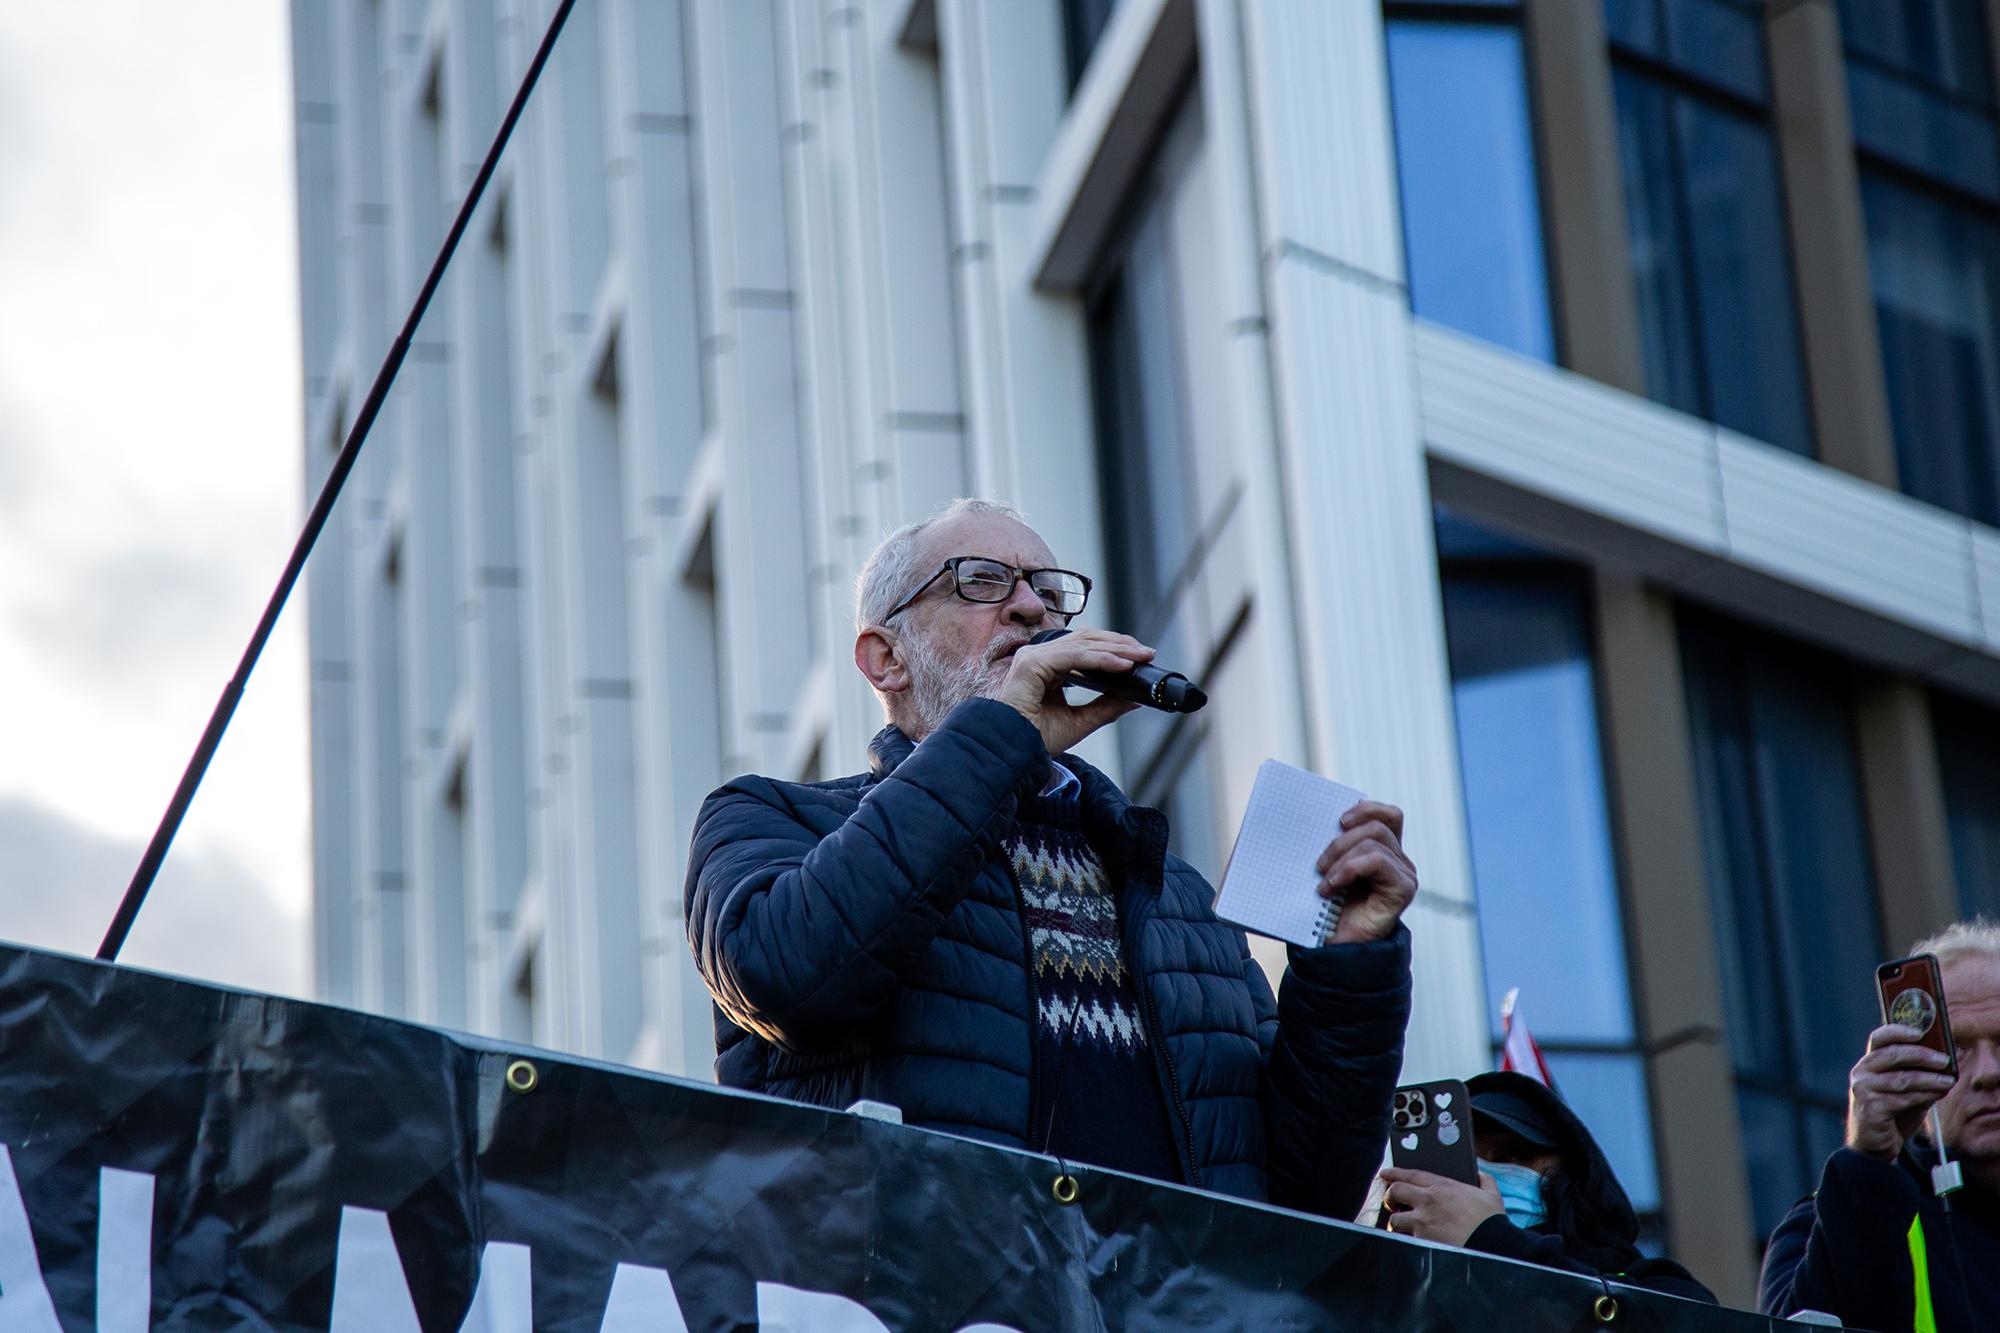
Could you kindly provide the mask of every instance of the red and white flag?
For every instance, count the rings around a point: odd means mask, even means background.
[[[1517,1002],[1519,987],[1509,990],[1503,998],[1501,1018],[1503,1029],[1500,1069],[1524,1074],[1553,1090],[1554,1080],[1549,1068],[1524,1019],[1519,1015]]]

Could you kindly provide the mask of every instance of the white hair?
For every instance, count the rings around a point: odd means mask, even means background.
[[[1968,921],[1955,922],[1943,930],[1917,942],[1911,949],[1912,954],[1933,954],[1938,958],[1940,967],[1972,958],[2000,959],[2000,925],[1979,915]]]
[[[857,578],[855,596],[855,623],[857,632],[882,624],[889,612],[914,591],[917,580],[936,570],[921,567],[920,537],[937,523],[963,515],[1000,516],[1028,525],[1023,513],[1008,504],[963,496],[948,503],[925,518],[896,529],[883,539],[868,559]]]

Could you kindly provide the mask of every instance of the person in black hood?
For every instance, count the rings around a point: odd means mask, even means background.
[[[1588,1130],[1555,1093],[1525,1074],[1493,1071],[1468,1080],[1481,1182],[1478,1186],[1426,1172],[1392,1167],[1383,1169],[1388,1227],[1395,1232],[1711,1303],[1716,1297],[1677,1262],[1644,1256],[1637,1246],[1639,1222],[1624,1191]]]

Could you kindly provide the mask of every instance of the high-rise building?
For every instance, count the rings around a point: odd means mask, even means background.
[[[1421,876],[1410,1075],[1466,1074],[1491,1063],[1499,995],[1515,987],[1564,1092],[1602,1138],[1652,1233],[1732,1301],[1748,1300],[1760,1240],[1840,1137],[1846,1072],[1874,1020],[1872,965],[1953,916],[2000,905],[2000,0],[581,0],[310,570],[318,990],[327,999],[700,1077],[708,1072],[711,1016],[679,918],[689,827],[703,794],[738,770],[811,778],[855,771],[880,714],[849,658],[852,578],[881,533],[965,492],[1020,504],[1068,564],[1100,576],[1095,618],[1147,638],[1217,700],[1192,720],[1133,715],[1086,751],[1173,818],[1179,853],[1216,875],[1258,761],[1275,754],[1402,804]],[[309,483],[317,487],[553,8],[550,0],[293,0]]]

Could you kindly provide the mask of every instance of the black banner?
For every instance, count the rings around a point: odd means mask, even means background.
[[[1557,1330],[1598,1327],[1601,1286],[1578,1277],[1086,1169],[1073,1205],[1052,1197],[1053,1161],[936,1134],[462,1036],[333,1008],[205,986],[92,962],[0,945],[0,1330],[337,1329],[343,1333],[711,1330],[1378,1329]],[[1615,1329],[1734,1333],[1774,1328],[1765,1319],[1616,1287]]]

